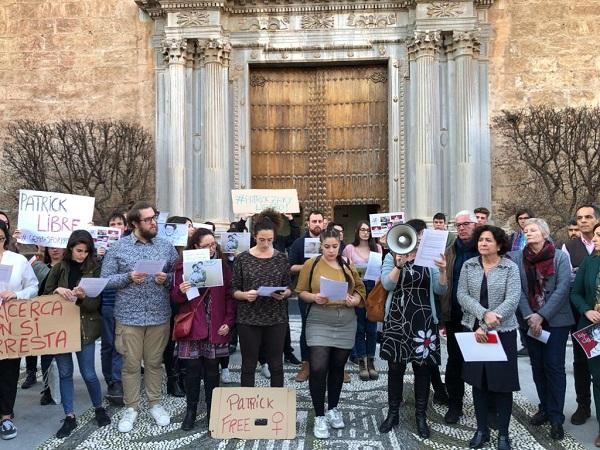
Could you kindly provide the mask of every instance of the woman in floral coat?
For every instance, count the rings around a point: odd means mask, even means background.
[[[442,294],[446,291],[446,265],[444,255],[440,255],[440,259],[436,261],[437,270],[414,265],[416,250],[408,255],[396,255],[391,253],[386,256],[383,265],[381,279],[383,286],[389,293],[387,299],[382,342],[380,352],[381,358],[388,361],[388,416],[379,428],[380,432],[386,433],[399,423],[399,407],[402,401],[403,379],[407,364],[412,363],[414,375],[415,403],[415,415],[418,434],[423,438],[428,438],[430,433],[426,420],[427,405],[429,397],[430,376],[429,365],[440,365],[440,351],[438,331],[438,322],[433,293]],[[412,226],[420,237],[427,225],[421,220],[413,219],[406,224]]]

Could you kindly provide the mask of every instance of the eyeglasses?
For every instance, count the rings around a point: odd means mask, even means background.
[[[361,228],[360,230],[359,228],[359,232],[370,232],[370,229],[366,228],[368,229]]]
[[[457,230],[459,228],[467,227],[475,222],[464,222],[462,223],[457,223],[456,226]]]
[[[522,217],[518,217],[518,219],[519,221],[523,220],[527,220],[531,218],[528,216],[524,216]]]
[[[158,218],[158,215],[156,215],[154,216],[142,219],[140,219],[140,223],[141,222],[148,224],[154,222],[156,222]]]
[[[212,242],[212,243],[204,245],[198,245],[198,248],[201,249],[212,248],[216,248],[217,246],[216,242]]]

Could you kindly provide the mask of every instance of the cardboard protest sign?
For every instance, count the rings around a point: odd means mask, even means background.
[[[91,197],[29,190],[19,190],[18,228],[21,232],[21,237],[18,242],[24,244],[31,244],[61,248],[65,248],[70,234],[75,230],[92,222],[93,218],[95,199]]]
[[[390,228],[397,223],[404,223],[405,217],[403,212],[394,212],[390,213],[370,214],[369,217],[370,224],[372,237],[377,238],[386,235]]]
[[[599,355],[600,355],[600,324],[592,324],[582,329],[572,333],[573,338],[580,344],[583,349],[588,359],[590,359]]]
[[[236,388],[214,388],[209,428],[213,438],[222,439],[294,439],[296,435],[296,391],[292,388]]]
[[[49,295],[34,298],[30,300],[14,300],[0,305],[0,359],[13,358],[32,355],[55,354],[67,353],[80,351],[81,347],[80,324],[80,308],[72,302],[67,301],[58,295]]]
[[[223,253],[240,253],[244,251],[249,250],[250,246],[250,233],[246,232],[224,232],[220,234],[220,242]]]
[[[234,214],[240,214],[259,213],[267,208],[272,208],[281,213],[300,213],[298,198],[296,189],[285,189],[273,190],[265,189],[246,189],[244,190],[231,190],[233,209]]]

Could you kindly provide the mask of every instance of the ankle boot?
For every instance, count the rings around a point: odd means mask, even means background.
[[[196,419],[197,413],[197,402],[193,402],[191,403],[187,403],[186,414],[182,423],[181,429],[185,431],[193,430]]]
[[[167,394],[168,394],[175,397],[185,397],[185,393],[181,388],[179,384],[178,375],[173,375],[175,376],[169,376],[167,380]]]
[[[367,358],[367,369],[369,374],[369,378],[372,380],[377,380],[379,377],[378,371],[375,367],[374,362],[374,358],[370,357],[371,358]]]
[[[403,392],[403,372],[390,368],[388,375],[388,415],[384,421],[380,424],[379,429],[380,433],[389,433],[393,428],[399,424],[399,408],[402,402]]]
[[[366,381],[370,380],[369,372],[367,366],[367,358],[360,358],[359,361],[359,377],[362,381]]]
[[[426,418],[428,399],[429,401],[430,380],[428,374],[416,373],[414,377],[415,411],[416,425],[418,433],[420,437],[426,439],[430,437],[430,432]]]

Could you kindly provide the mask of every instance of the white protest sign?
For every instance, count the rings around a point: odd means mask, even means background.
[[[372,237],[377,238],[386,235],[389,230],[394,224],[399,223],[404,223],[404,212],[393,212],[391,213],[370,214],[369,217],[370,224]]]
[[[296,189],[281,189],[277,190],[261,189],[246,189],[244,190],[231,190],[233,209],[234,214],[238,214],[259,213],[265,209],[272,208],[281,213],[300,213],[298,198]]]
[[[93,218],[95,198],[68,194],[26,190],[19,190],[18,228],[21,232],[21,237],[18,242],[24,244],[31,244],[61,248],[65,248],[69,237],[73,231],[92,222]]]

